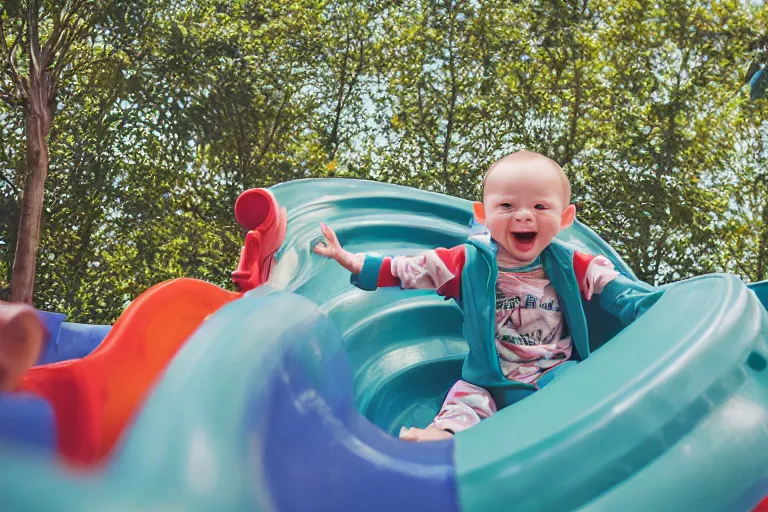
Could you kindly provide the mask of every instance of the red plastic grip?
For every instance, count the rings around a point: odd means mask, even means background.
[[[235,204],[235,218],[241,226],[248,230],[245,239],[238,268],[232,274],[233,280],[241,292],[245,292],[262,284],[267,280],[274,261],[274,254],[281,246],[286,236],[287,220],[285,209],[281,209],[274,195],[266,189],[261,188],[247,190],[240,195]]]

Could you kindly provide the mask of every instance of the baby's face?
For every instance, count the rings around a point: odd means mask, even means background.
[[[486,225],[495,241],[506,254],[499,254],[509,265],[522,266],[534,261],[560,231],[572,223],[575,208],[567,204],[566,194],[562,174],[549,163],[542,159],[524,162],[510,162],[499,164],[486,179],[483,204],[486,216]]]

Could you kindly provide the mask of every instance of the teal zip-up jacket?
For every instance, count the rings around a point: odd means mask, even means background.
[[[460,282],[455,293],[442,293],[455,299],[464,314],[463,333],[470,348],[462,369],[462,380],[489,389],[532,388],[536,386],[507,379],[501,370],[495,345],[495,295],[498,266],[496,260],[497,245],[485,231],[470,237],[466,243],[454,249],[443,249],[444,253],[460,254]],[[573,262],[592,258],[555,239],[540,255],[541,264],[558,296],[571,335],[577,358],[586,359],[590,354],[589,331]],[[604,287],[599,297],[599,305],[627,325],[639,317],[657,301],[663,290],[629,278],[621,274]],[[351,275],[351,283],[365,290],[374,290],[379,286],[388,286],[400,284],[389,275],[391,259],[367,253],[361,273]]]

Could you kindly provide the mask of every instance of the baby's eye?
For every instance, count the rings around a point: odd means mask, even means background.
[[[512,208],[512,204],[505,202],[506,203],[501,203],[500,207],[501,206],[504,209],[510,209]]]
[[[548,208],[545,205],[541,204],[536,204],[535,207],[535,209],[540,210],[545,210]]]

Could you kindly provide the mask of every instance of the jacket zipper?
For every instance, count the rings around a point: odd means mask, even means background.
[[[492,358],[499,377],[502,381],[507,380],[502,371],[498,355],[495,344],[495,325],[496,283],[498,275],[498,269],[495,261],[489,263],[484,253],[483,255],[490,267],[489,280],[485,288],[488,290],[487,296],[493,299],[488,306],[491,310],[489,313],[489,350],[489,354]]]

